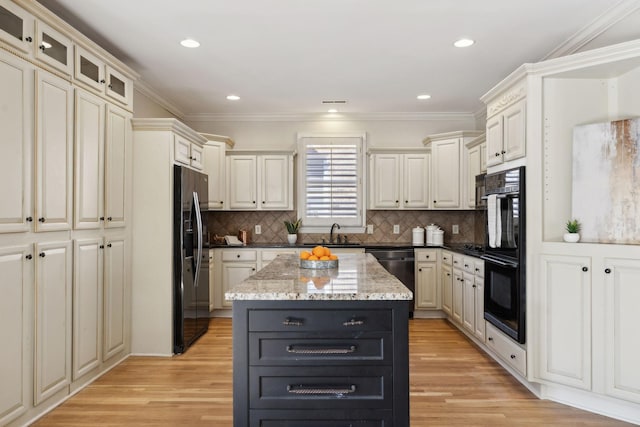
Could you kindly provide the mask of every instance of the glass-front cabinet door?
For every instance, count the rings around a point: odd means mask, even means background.
[[[100,92],[104,91],[106,81],[105,78],[105,62],[99,59],[99,58],[76,45],[75,52],[75,66],[74,77],[79,80],[87,84]]]
[[[70,75],[72,71],[72,43],[70,39],[43,23],[39,21],[36,24],[36,36],[37,48],[35,52],[36,58]]]
[[[112,98],[121,102],[127,105],[131,104],[132,92],[132,81],[121,73],[110,67],[106,66],[107,83],[106,94]]]
[[[24,10],[13,3],[9,2],[3,2],[0,6],[0,39],[25,52],[31,51],[33,44],[34,22],[34,17]]]

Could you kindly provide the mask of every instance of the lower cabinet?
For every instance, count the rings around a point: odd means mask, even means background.
[[[453,270],[452,291],[452,312],[451,317],[453,321],[461,326],[463,318],[463,312],[464,304],[463,306],[464,290],[464,282],[462,270],[454,268]]]
[[[484,263],[482,260],[464,256],[463,263],[464,272],[462,276],[463,290],[463,325],[469,332],[477,337],[482,342],[484,342],[485,336],[484,303]]]
[[[441,282],[442,304],[442,310],[451,318],[453,314],[453,278],[452,259],[453,253],[443,250],[441,253],[440,260],[441,270],[440,268]]]
[[[415,299],[415,306],[416,310],[425,309],[441,309],[441,304],[440,287],[438,281],[438,275],[437,250],[431,249],[415,249],[415,288],[416,292]]]
[[[125,350],[127,337],[126,306],[127,306],[126,265],[127,261],[126,242],[124,238],[111,238],[106,241],[104,257],[104,279],[103,302],[103,327],[102,360],[105,362]]]
[[[224,298],[224,294],[232,287],[240,283],[250,276],[256,273],[258,268],[257,261],[257,250],[253,249],[223,249],[221,252],[221,280],[222,296],[220,306],[223,308],[232,308],[232,303]]]
[[[0,352],[0,377],[2,381],[0,397],[0,425],[5,425],[10,421],[23,414],[28,406],[28,372],[32,359],[28,356],[31,345],[29,326],[29,301],[33,278],[33,255],[32,246],[26,245],[13,247],[0,248],[0,295],[0,311],[4,320],[0,326],[0,334],[5,351]]]
[[[239,425],[262,426],[393,426],[404,427],[409,425],[408,340],[408,305],[403,301],[238,301],[234,302],[233,320],[234,356],[234,424]]]
[[[72,245],[70,241],[36,244],[36,266],[35,275],[36,281],[35,310],[36,320],[35,327],[34,404],[36,405],[69,385],[71,380],[71,356],[72,342],[71,338],[72,304]]]
[[[634,259],[600,256],[572,256],[561,254],[544,254],[540,256],[541,284],[539,295],[540,303],[537,308],[538,330],[536,376],[545,381],[587,390],[640,404],[640,372],[637,362],[640,358],[640,343],[636,327],[638,304],[640,297],[640,259]]]

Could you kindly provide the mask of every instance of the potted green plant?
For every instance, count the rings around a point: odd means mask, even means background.
[[[574,243],[579,241],[580,237],[579,233],[581,225],[577,219],[571,219],[573,220],[568,220],[565,226],[566,233],[564,233],[563,238],[564,242]]]
[[[289,243],[289,244],[293,245],[296,243],[298,235],[297,234],[302,223],[302,219],[298,218],[296,221],[292,222],[285,220],[284,223],[286,227],[288,234],[287,238]]]

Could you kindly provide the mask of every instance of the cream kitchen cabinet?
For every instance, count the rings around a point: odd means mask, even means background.
[[[74,242],[74,261],[73,266],[74,270],[73,291],[73,336],[72,379],[76,380],[99,366],[102,354],[102,343],[101,339],[102,323],[103,261],[104,244],[102,238],[80,239]]]
[[[75,46],[74,76],[75,80],[81,82],[99,94],[105,96],[122,104],[126,107],[131,107],[133,94],[133,80],[115,69],[97,55],[80,46]]]
[[[475,188],[476,184],[475,180],[476,176],[486,171],[486,139],[484,135],[482,135],[466,143],[463,152],[464,152],[463,159],[465,186],[465,193],[464,204],[466,208],[475,209],[476,205],[476,199]]]
[[[34,31],[35,17],[25,10],[12,2],[3,2],[0,6],[0,16],[5,17],[0,20],[0,40],[9,44],[25,53],[31,53],[34,48]]]
[[[463,259],[463,272],[462,276],[463,288],[463,310],[462,323],[463,327],[467,329],[469,333],[474,335],[482,342],[484,342],[485,336],[484,305],[484,262],[479,259],[465,256]]]
[[[126,236],[114,236],[105,239],[104,264],[103,302],[102,307],[103,313],[102,361],[106,362],[127,349],[128,330],[127,315],[128,295],[129,289],[127,283],[127,251]]]
[[[174,135],[174,158],[176,163],[180,163],[191,167],[197,170],[203,170],[203,147],[202,142],[194,142],[180,135]]]
[[[103,99],[76,88],[75,128],[74,223],[74,229],[96,229],[102,227],[112,228],[125,226],[126,158],[126,147],[129,142],[131,115],[123,109],[107,104]]]
[[[293,210],[293,154],[228,154],[226,168],[227,176],[227,182],[228,208],[232,210]]]
[[[466,174],[462,167],[463,162],[462,149],[465,143],[479,136],[483,132],[475,131],[459,131],[433,135],[424,139],[424,144],[431,147],[432,169],[432,209],[467,209],[466,203],[462,202],[467,190]]]
[[[437,260],[438,250],[434,249],[415,249],[415,288],[416,292],[415,299],[415,306],[416,310],[425,309],[429,309],[433,310],[442,308],[440,288],[438,278],[438,265]]]
[[[2,138],[0,142],[0,158],[5,159],[3,165],[0,169],[0,192],[2,199],[0,206],[0,233],[29,231],[33,218],[32,204],[33,148],[33,105],[34,67],[27,62],[6,53],[0,52],[0,111],[0,129],[2,129]],[[13,3],[9,3],[6,7],[13,7]]]
[[[32,357],[30,353],[32,346],[30,329],[31,309],[33,274],[33,251],[31,246],[24,245],[19,246],[0,248],[0,291],[3,295],[0,299],[0,308],[4,321],[0,327],[0,333],[5,351],[0,353],[0,378],[2,378],[2,393],[0,393],[0,425],[5,425],[25,412],[28,405],[30,387],[28,385],[30,368],[32,364]]]
[[[219,210],[225,208],[226,190],[225,182],[226,176],[226,144],[223,142],[213,141],[209,140],[203,147],[204,162],[205,172],[208,176],[208,186],[209,190],[208,199],[208,209],[213,210]],[[207,134],[202,135],[206,137]]]
[[[447,251],[441,251],[441,267],[440,271],[441,279],[442,305],[442,310],[451,318],[453,314],[453,284],[452,253]]]
[[[487,167],[495,166],[513,160],[524,157],[526,153],[526,95],[525,82],[522,81],[500,95],[482,99],[487,105],[486,139],[487,147]]]
[[[34,404],[38,405],[58,392],[68,387],[71,381],[72,319],[72,246],[71,241],[36,243],[35,298],[35,322]]]
[[[430,172],[430,153],[423,151],[409,151],[405,150],[393,152],[387,152],[387,150],[371,150],[370,155],[370,196],[372,209],[426,209],[430,207],[430,199],[429,194],[431,177]]]
[[[232,302],[224,299],[224,295],[229,289],[243,281],[250,276],[256,273],[258,269],[257,259],[257,250],[241,249],[236,250],[230,249],[222,250],[222,256],[221,271],[222,279],[221,283],[222,287],[222,297],[221,306],[224,308],[232,308]]]
[[[44,71],[36,70],[36,125],[35,172],[36,231],[47,231],[70,230],[72,222],[73,188],[72,184],[73,170],[73,89],[69,83]]]
[[[288,249],[261,249],[259,252],[259,258],[260,260],[258,268],[259,270],[265,267],[271,262],[279,255],[284,254],[298,254],[298,249],[294,248]]]
[[[54,29],[42,21],[36,19],[35,26],[35,39],[37,48],[35,51],[35,58],[53,67],[67,75],[71,76],[73,68],[73,44],[70,38]]]
[[[453,264],[453,268],[452,272],[453,276],[452,285],[452,311],[451,318],[456,324],[461,326],[463,322],[464,298],[464,271],[462,267],[463,260],[463,256],[458,254],[452,254]]]

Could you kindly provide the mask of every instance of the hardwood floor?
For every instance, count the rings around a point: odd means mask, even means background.
[[[216,318],[211,320],[209,332],[182,356],[170,358],[131,357],[36,423],[35,426],[221,426],[232,426],[232,363],[231,319]],[[474,346],[458,331],[443,320],[414,319],[410,321],[410,406],[412,427],[433,426],[621,426],[628,424],[548,401],[539,400],[514,379],[495,362]]]

